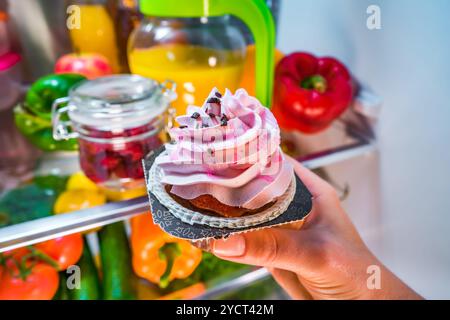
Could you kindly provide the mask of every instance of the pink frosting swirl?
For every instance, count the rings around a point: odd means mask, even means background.
[[[293,175],[293,169],[290,163],[286,161],[280,149],[280,132],[276,120],[270,110],[262,106],[256,98],[249,96],[244,89],[238,89],[234,95],[228,89],[223,96],[214,88],[202,107],[189,106],[185,115],[176,118],[181,127],[169,130],[173,142],[166,145],[167,152],[156,159],[155,163],[162,168],[164,173],[162,183],[173,185],[171,192],[185,199],[192,199],[205,194],[211,195],[224,204],[252,209],[257,209],[274,200],[287,190]]]

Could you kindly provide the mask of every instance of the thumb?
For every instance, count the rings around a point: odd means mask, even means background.
[[[212,246],[212,252],[218,257],[236,262],[272,268],[279,268],[291,271],[298,272],[302,265],[308,262],[307,258],[310,254],[309,250],[308,230],[300,232],[295,230],[276,228],[271,228],[252,232],[234,235],[227,239],[215,240]]]

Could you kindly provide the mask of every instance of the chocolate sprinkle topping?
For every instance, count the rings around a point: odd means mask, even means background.
[[[227,119],[221,119],[221,126],[227,126]]]
[[[219,104],[220,106],[221,102],[218,98],[214,97],[212,97],[208,99],[207,102],[208,103],[210,103]]]
[[[201,116],[200,115],[198,112],[194,112],[191,116],[191,118],[196,119],[197,119]]]
[[[217,92],[215,93],[216,97],[221,98],[222,96],[220,92]]]
[[[224,114],[222,114],[221,119],[221,121],[226,120],[224,121],[228,121],[228,119],[226,115]]]
[[[181,129],[184,129],[188,127],[189,126],[183,125],[178,127]]]
[[[212,118],[215,118],[217,116],[213,113],[209,113],[208,115]]]
[[[209,127],[209,125],[207,124],[202,124],[202,127],[205,128]]]

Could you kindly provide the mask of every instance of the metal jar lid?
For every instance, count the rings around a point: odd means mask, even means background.
[[[135,75],[114,75],[81,82],[71,89],[68,97],[57,99],[52,107],[52,116],[55,139],[65,139],[78,137],[77,129],[81,126],[88,126],[100,130],[107,131],[137,127],[146,123],[150,120],[159,116],[165,112],[170,104],[176,97],[175,85],[172,81],[167,81],[161,84],[154,80]],[[61,115],[68,114],[69,121],[61,121]]]

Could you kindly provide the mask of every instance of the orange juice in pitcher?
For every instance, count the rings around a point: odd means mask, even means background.
[[[177,89],[178,99],[173,103],[176,109],[178,114],[183,114],[187,105],[202,105],[204,97],[206,97],[214,86],[223,92],[227,88],[231,90],[237,89],[242,75],[243,64],[243,60],[241,56],[232,51],[220,50],[216,50],[199,46],[175,44],[176,45],[162,45],[147,49],[138,49],[131,52],[129,56],[129,61],[132,72],[161,82],[167,79],[173,80],[177,85]]]
[[[229,17],[224,17],[179,19],[171,18],[146,18],[130,37],[128,48],[128,59],[131,72],[154,79],[161,82],[168,79],[174,81],[177,85],[178,98],[173,104],[178,114],[184,114],[187,105],[202,105],[204,99],[213,87],[217,87],[222,92],[227,88],[235,91],[239,86],[242,75],[245,57],[245,41],[239,29],[229,24]]]

